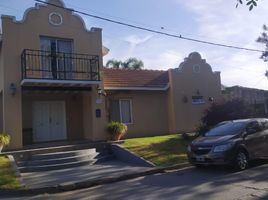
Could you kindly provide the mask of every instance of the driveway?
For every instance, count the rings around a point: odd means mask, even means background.
[[[157,174],[126,181],[104,185],[92,188],[63,193],[54,195],[50,195],[46,194],[27,198],[30,199],[75,199],[106,200],[120,199],[137,200],[143,199],[145,200],[168,199],[172,200],[176,199],[185,200],[234,200],[268,199],[268,164],[264,164],[256,167],[254,167],[242,172],[234,172],[230,170],[215,168],[202,169],[190,168],[171,172],[164,174]],[[23,199],[28,199],[24,197]]]

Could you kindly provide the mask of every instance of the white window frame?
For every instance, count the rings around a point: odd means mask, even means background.
[[[132,99],[119,99],[119,106],[120,118],[120,122],[126,124],[126,125],[133,124],[133,120],[132,109]],[[122,117],[121,102],[124,101],[129,101],[130,105],[130,114],[131,122],[127,123],[122,122]]]

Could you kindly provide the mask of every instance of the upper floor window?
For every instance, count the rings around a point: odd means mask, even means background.
[[[118,100],[111,100],[110,103],[110,121],[116,121],[121,122],[126,124],[130,124],[133,123],[132,116],[132,101],[129,99],[122,99]]]
[[[64,78],[71,79],[72,79],[72,75],[73,63],[71,54],[73,51],[73,44],[72,40],[62,39],[53,38],[45,37],[41,37],[40,40],[40,44],[41,54],[43,55],[41,61],[41,66],[43,73],[43,78],[64,79]]]

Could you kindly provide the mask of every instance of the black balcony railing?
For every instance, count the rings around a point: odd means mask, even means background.
[[[22,75],[22,79],[37,79],[60,80],[69,80],[98,81],[100,80],[99,61],[99,57],[91,55],[83,54],[68,53],[58,52],[54,52],[35,50],[25,49],[22,53],[21,57]]]

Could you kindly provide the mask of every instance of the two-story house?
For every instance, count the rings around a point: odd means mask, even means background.
[[[104,127],[106,123],[104,109],[103,97],[98,94],[98,89],[103,87],[100,74],[103,66],[102,59],[103,54],[102,49],[102,38],[101,29],[97,28],[86,29],[84,22],[80,16],[74,14],[71,10],[67,10],[50,5],[36,4],[36,6],[27,10],[24,15],[22,21],[16,21],[15,17],[7,16],[2,16],[2,28],[0,56],[0,70],[1,79],[0,77],[1,129],[5,132],[11,134],[12,139],[11,148],[21,148],[24,144],[60,140],[68,140],[86,139],[99,140],[104,138]],[[57,0],[51,0],[47,2],[64,7],[64,2]]]
[[[63,9],[64,3],[60,0],[47,0],[48,4],[38,4],[26,11],[22,20],[18,22],[13,16],[2,16],[2,31],[0,43],[0,130],[12,136],[10,149],[19,149],[28,144],[56,141],[90,140],[94,141],[110,139],[105,129],[108,122],[113,120],[123,122],[128,125],[127,137],[135,137],[193,131],[196,127],[204,111],[211,102],[221,98],[221,81],[219,72],[213,72],[211,66],[201,57],[199,53],[193,52],[183,61],[179,67],[165,71],[143,70],[127,70],[103,68],[103,55],[107,53],[102,45],[102,36],[101,29],[95,28],[87,30],[83,20],[70,9]]]

